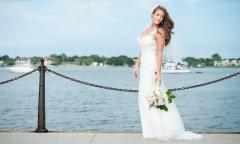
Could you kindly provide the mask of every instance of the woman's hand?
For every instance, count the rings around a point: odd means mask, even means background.
[[[161,76],[160,72],[155,72],[155,76],[156,84],[157,82],[160,86],[161,82]]]
[[[139,70],[138,65],[135,65],[134,67],[134,71],[133,69],[135,77],[137,78],[138,76]]]

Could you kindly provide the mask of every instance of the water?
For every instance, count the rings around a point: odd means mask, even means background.
[[[46,127],[51,131],[83,131],[122,132],[141,131],[141,126],[138,108],[137,97],[137,93],[129,93],[113,91],[91,87],[66,80],[46,72]],[[238,75],[237,77],[207,86],[183,91],[173,92],[177,97],[175,100],[182,117],[187,130],[208,132],[227,132],[240,131],[240,88],[240,79]],[[31,75],[19,80],[0,86],[0,130],[11,130],[32,131],[36,129],[37,125],[38,86],[39,73],[36,72]],[[137,89],[139,80],[134,78],[132,68],[122,67],[74,67],[68,68],[60,67],[51,69],[78,79],[103,85],[121,88]],[[171,88],[191,85],[208,81],[239,71],[239,68],[206,68],[202,69],[193,69],[193,73],[187,74],[164,74],[163,76],[166,87]],[[0,67],[0,81],[4,81],[19,74],[10,72]],[[194,71],[203,71],[203,74],[198,74]]]

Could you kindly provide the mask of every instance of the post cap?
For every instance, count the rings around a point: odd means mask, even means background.
[[[42,57],[41,62],[41,66],[44,66],[44,59]]]

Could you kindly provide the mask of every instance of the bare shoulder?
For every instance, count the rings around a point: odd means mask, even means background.
[[[164,38],[164,29],[162,28],[158,28],[157,31],[156,36],[158,36],[159,38],[159,36]]]
[[[163,39],[161,40],[165,39],[164,34],[164,29],[162,28],[158,28],[157,31],[154,36],[155,38],[155,40],[159,39]]]

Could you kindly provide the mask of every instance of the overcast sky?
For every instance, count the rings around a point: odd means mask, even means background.
[[[150,13],[152,8],[159,4],[165,6],[168,10],[170,15],[175,22],[174,35],[166,53],[175,60],[179,60],[183,57],[191,56],[199,58],[202,57],[211,57],[212,54],[217,52],[224,58],[240,57],[240,41],[239,39],[240,31],[239,27],[240,23],[240,1],[236,0],[160,0],[157,1],[152,0],[38,0],[0,0],[0,56],[8,53],[11,57],[20,56],[46,56],[52,54],[59,54],[64,53],[70,56],[77,55],[86,55],[97,54],[101,56],[111,56],[126,55],[130,57],[137,56],[140,50],[137,40],[137,36],[151,23]]]

